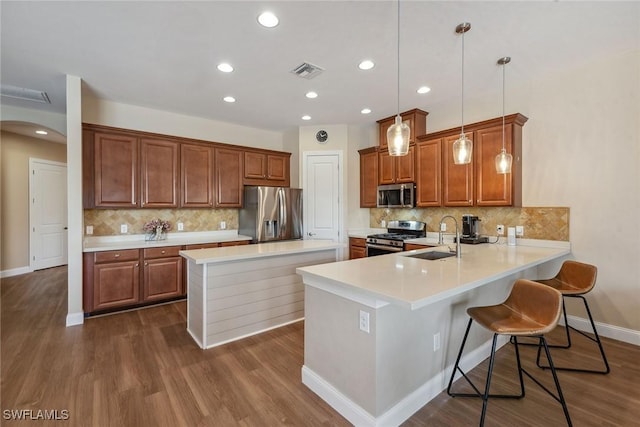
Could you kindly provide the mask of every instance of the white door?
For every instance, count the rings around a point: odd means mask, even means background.
[[[305,228],[306,232],[305,239],[331,240],[340,241],[340,206],[341,202],[340,193],[340,173],[339,166],[341,157],[337,154],[324,154],[304,153],[305,176],[303,198],[304,204]]]
[[[67,171],[66,164],[38,159],[30,159],[30,266],[33,271],[67,264]]]

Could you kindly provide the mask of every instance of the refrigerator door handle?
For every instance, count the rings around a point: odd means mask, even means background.
[[[279,225],[278,234],[279,238],[284,238],[286,233],[287,221],[286,205],[284,189],[279,187],[277,194],[278,200],[278,215]]]

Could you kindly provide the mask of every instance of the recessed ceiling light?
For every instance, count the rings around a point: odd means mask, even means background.
[[[311,116],[307,115],[305,115],[301,117],[303,121],[304,120],[307,121],[311,119]]]
[[[234,69],[230,64],[226,63],[222,63],[217,66],[218,70],[222,72],[229,73],[233,71]]]
[[[44,135],[46,135],[49,133],[46,131],[42,130],[38,130],[34,132],[37,134]]]
[[[225,96],[223,99],[225,102],[232,103],[236,101],[236,99],[234,97],[230,96]]]
[[[307,92],[305,96],[310,99],[317,98],[318,96],[318,94],[316,92],[312,91],[308,92]]]
[[[373,61],[369,60],[364,60],[357,66],[362,70],[368,70],[373,68],[375,64],[374,63]]]
[[[430,88],[426,86],[421,86],[417,91],[417,93],[421,94],[425,94],[431,91],[431,88]]]
[[[268,28],[272,28],[278,25],[279,21],[277,17],[271,12],[264,12],[258,16],[258,22],[263,26]]]
[[[361,110],[361,114],[369,114],[371,113],[371,109],[367,108],[365,108]]]

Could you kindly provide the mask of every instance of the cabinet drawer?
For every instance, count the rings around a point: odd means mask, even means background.
[[[139,249],[128,249],[130,250],[110,251],[96,252],[94,255],[94,263],[104,263],[122,261],[130,261],[139,259]]]
[[[220,242],[220,247],[238,246],[241,245],[247,245],[251,242],[249,240],[245,240],[243,241],[234,241]]]
[[[219,247],[221,245],[220,244],[216,242],[214,243],[193,244],[190,244],[185,246],[185,250],[206,249]]]
[[[143,251],[145,259],[158,258],[172,257],[179,256],[179,251],[181,250],[181,246],[171,246],[169,247],[147,248],[146,247]]]

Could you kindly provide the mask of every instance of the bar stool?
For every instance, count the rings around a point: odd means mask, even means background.
[[[570,260],[566,260],[555,277],[550,279],[542,280],[536,280],[536,282],[549,286],[559,291],[563,297],[563,302],[562,306],[566,333],[566,344],[558,345],[548,345],[552,348],[562,348],[567,349],[571,347],[571,342],[570,329],[597,343],[605,368],[604,370],[596,370],[567,367],[555,367],[556,370],[561,370],[605,374],[610,373],[610,368],[599,336],[596,329],[590,310],[588,303],[583,295],[591,291],[595,285],[597,274],[597,268],[592,265]],[[575,328],[569,325],[564,300],[565,297],[582,299],[595,337],[594,338]],[[540,364],[540,357],[541,349],[539,347],[537,359],[537,365],[544,369],[550,368]]]
[[[510,398],[519,399],[525,396],[523,373],[525,374],[562,405],[563,410],[568,425],[573,426],[546,340],[544,335],[555,328],[560,317],[562,297],[561,293],[550,287],[528,280],[520,279],[515,282],[507,299],[501,304],[490,306],[468,308],[467,312],[470,317],[446,392],[453,397],[480,397],[483,401],[481,416],[479,425],[483,427],[489,398]],[[463,370],[459,366],[464,347],[472,324],[474,320],[483,327],[493,333],[493,340],[486,382],[484,392],[480,392]],[[517,365],[520,384],[520,394],[490,394],[491,378],[494,366],[498,335],[510,335],[514,340]],[[545,349],[557,391],[557,395],[547,388],[521,366],[517,336],[525,336],[538,338],[540,347]],[[476,393],[455,393],[451,391],[454,378],[458,370]]]

